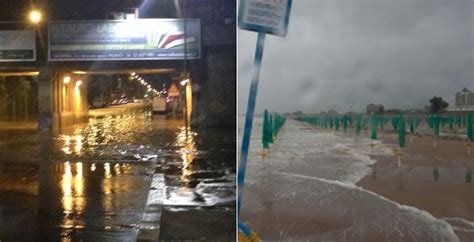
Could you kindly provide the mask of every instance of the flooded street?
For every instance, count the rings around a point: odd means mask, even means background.
[[[234,214],[235,208],[235,129],[185,129],[182,119],[153,115],[146,107],[127,105],[120,108],[116,107],[92,111],[88,123],[67,128],[54,135],[37,132],[33,130],[1,130],[0,139],[0,241],[18,240],[57,241],[136,241],[142,227],[161,227],[161,235],[175,236],[172,224],[184,213],[206,210],[216,213],[216,221],[233,221],[228,225],[223,225],[220,234],[235,236]],[[151,221],[144,212],[152,204],[163,208],[163,219],[157,212]],[[199,239],[203,236],[197,232],[188,236]],[[186,226],[186,221],[182,221],[181,226]]]

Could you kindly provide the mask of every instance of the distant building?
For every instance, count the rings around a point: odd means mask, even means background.
[[[384,112],[384,107],[383,105],[369,104],[366,107],[366,113],[368,114],[372,114],[370,113],[375,112],[377,114],[383,114]]]
[[[448,111],[458,112],[461,111],[474,111],[474,93],[472,92],[466,88],[465,88],[459,92],[456,93],[455,98],[455,105],[449,108],[448,107]]]

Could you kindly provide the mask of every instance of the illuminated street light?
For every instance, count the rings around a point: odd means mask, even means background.
[[[65,76],[63,79],[64,84],[66,84],[70,83],[71,79],[71,77],[69,76]]]
[[[34,23],[32,24],[37,24],[41,22],[42,18],[42,13],[38,10],[32,10],[29,14],[29,18],[30,22]]]
[[[179,83],[183,86],[185,86],[189,81],[189,79],[187,79],[182,81]]]
[[[133,77],[135,77],[136,73],[134,72],[132,72],[131,75]]]
[[[79,79],[76,83],[77,88],[78,87],[82,85],[82,81],[80,80]]]

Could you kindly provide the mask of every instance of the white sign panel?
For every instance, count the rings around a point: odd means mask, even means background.
[[[262,32],[282,36],[286,35],[287,31],[292,0],[241,0],[239,11],[239,28],[260,32]]]
[[[36,51],[35,30],[12,30],[10,31],[0,31],[0,62],[11,62],[32,61],[36,61]]]
[[[49,34],[49,58],[53,61],[86,61],[109,60],[160,60],[199,59],[201,54],[201,40],[200,19],[135,19],[133,20],[79,21],[70,21],[54,22],[50,23]]]

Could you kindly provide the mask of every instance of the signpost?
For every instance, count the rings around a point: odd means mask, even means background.
[[[286,36],[288,26],[292,0],[241,0],[239,10],[239,28],[258,32],[258,36],[253,69],[252,80],[250,88],[242,144],[239,160],[238,179],[238,213],[240,214],[241,201],[246,169],[246,165],[248,157],[251,131],[252,131],[254,113],[257,95],[259,78],[263,54],[265,37],[266,33],[281,36]],[[244,224],[239,221],[239,227],[247,236],[251,236],[251,231]]]
[[[200,19],[186,19],[186,23],[181,19],[134,19],[130,20],[84,21],[51,22],[49,28],[49,59],[52,61],[61,61],[134,60],[160,60],[185,59],[198,59],[201,55],[201,40]]]
[[[36,61],[36,47],[35,34],[34,30],[13,30],[11,31],[0,31],[0,62],[19,62]]]

